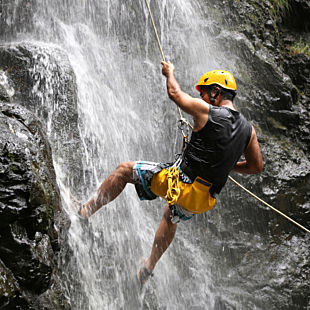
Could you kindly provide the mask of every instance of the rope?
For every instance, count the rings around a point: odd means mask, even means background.
[[[155,35],[162,58],[163,61],[166,62],[162,47],[160,41],[157,31],[157,30],[153,17],[150,7],[149,2],[148,0],[145,0],[145,2],[147,6],[148,11],[152,24]],[[180,107],[178,107],[178,112],[181,119],[183,118],[182,115],[182,113]]]
[[[309,233],[310,233],[310,230],[309,230],[286,215],[277,209],[273,207],[263,200],[254,194],[239,183],[230,176],[229,175],[229,179],[246,192],[265,205],[271,209],[287,219],[305,231]],[[148,0],[145,0],[151,20],[154,31],[160,51],[161,52],[162,60],[165,61],[165,57],[163,52],[154,21]],[[185,124],[191,128],[192,129],[194,128],[193,127],[182,115],[181,109],[178,106],[178,111],[180,116],[180,120],[181,124]],[[171,197],[172,201],[174,201],[175,189],[173,188],[170,193],[172,198]],[[175,186],[172,180],[171,183],[172,181],[171,186]],[[168,200],[166,201],[170,204]],[[168,193],[167,191],[167,195],[168,197]],[[169,181],[169,176],[168,179]],[[168,190],[169,192],[169,187]]]
[[[271,209],[287,219],[305,231],[309,233],[310,233],[310,230],[309,230],[300,224],[295,221],[291,218],[283,213],[266,202],[254,194],[243,186],[230,176],[229,175],[229,179],[241,188],[246,192],[252,196],[263,204],[270,208]]]
[[[161,54],[162,58],[162,59],[165,63],[165,58],[161,45],[159,37],[157,31],[154,20],[152,14],[148,0],[145,0],[145,4],[146,3],[149,14],[152,24],[153,28],[157,41]]]
[[[168,204],[170,205],[174,205],[177,201],[180,195],[179,182],[179,171],[178,167],[170,167],[167,173],[168,187],[167,194],[165,198]]]

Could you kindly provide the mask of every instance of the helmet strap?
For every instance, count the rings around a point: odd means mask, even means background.
[[[212,96],[211,91],[211,89],[207,89],[207,91],[210,101],[211,104],[213,104],[215,100]]]
[[[208,93],[210,99],[210,103],[213,104],[214,104],[215,101],[219,94],[220,94],[221,90],[219,89],[214,96],[212,96],[211,91],[209,88]]]

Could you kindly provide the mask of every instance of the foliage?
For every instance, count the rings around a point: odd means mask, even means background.
[[[273,13],[282,17],[286,15],[290,10],[291,8],[290,4],[290,0],[269,0],[272,5],[273,9]]]
[[[296,43],[292,44],[289,49],[291,55],[304,54],[310,57],[310,44],[308,42],[302,41],[301,39]]]

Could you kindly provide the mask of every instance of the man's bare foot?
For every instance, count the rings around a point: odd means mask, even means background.
[[[152,270],[151,272],[145,265],[145,261],[143,261],[143,262],[137,273],[137,277],[140,284],[141,289],[145,283],[146,283],[149,278],[153,276]]]
[[[83,219],[88,219],[90,216],[89,211],[88,211],[86,206],[82,204],[81,205],[78,212],[79,217]]]

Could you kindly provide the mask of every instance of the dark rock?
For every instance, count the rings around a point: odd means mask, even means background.
[[[299,90],[309,97],[310,97],[310,91],[309,87],[310,81],[310,57],[304,54],[298,54],[294,56],[292,56],[287,58],[284,68],[287,73],[291,78],[293,82],[298,88]]]
[[[68,229],[68,221],[61,210],[59,192],[52,160],[51,148],[39,120],[30,111],[19,105],[0,102],[0,175],[0,252],[1,272],[8,275],[0,278],[6,285],[0,297],[6,305],[29,305],[20,309],[43,309],[40,305],[40,295],[50,288],[57,274],[57,254],[59,250],[59,236],[55,229],[55,221],[58,226],[60,221],[63,227],[61,231]],[[57,305],[61,299],[61,292],[54,291],[51,295],[56,295],[55,301],[51,302],[53,309],[61,309]]]
[[[298,124],[300,120],[300,116],[298,112],[294,112],[286,110],[280,110],[278,111],[270,110],[270,116],[275,118],[278,121],[285,126],[285,129],[289,128],[293,128]]]
[[[0,260],[0,309],[31,309],[31,307],[28,303],[26,299],[21,295],[20,289],[17,282],[14,277],[11,271],[5,267],[5,266]]]
[[[310,27],[310,4],[308,0],[292,0],[294,1],[289,1],[289,8],[286,13],[281,20],[281,24],[286,27],[295,31],[299,32],[304,31],[308,31],[309,33]]]
[[[24,43],[0,45],[0,72],[2,72],[2,80],[8,80],[2,83],[6,89],[10,89],[8,96],[1,96],[5,99],[10,95],[9,100],[16,102],[24,106],[35,114],[41,121],[52,146],[55,158],[63,163],[62,167],[67,167],[67,170],[63,173],[67,176],[67,180],[77,187],[81,176],[78,167],[81,167],[81,145],[78,128],[77,93],[75,79],[75,75],[69,62],[67,54],[57,47],[45,44],[36,45],[36,44],[24,42]]]

